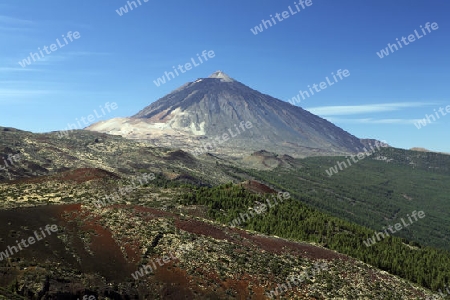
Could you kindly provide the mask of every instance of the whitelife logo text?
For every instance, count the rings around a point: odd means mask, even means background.
[[[398,47],[402,48],[402,41],[404,46],[406,46],[415,41],[416,41],[416,37],[418,39],[420,39],[428,34],[427,33],[424,28],[420,25],[421,30],[424,35],[420,35],[415,29],[414,32],[416,34],[410,34],[406,39],[403,35],[400,41],[397,37],[396,39],[398,46],[395,43],[393,44],[388,43],[387,47],[384,49],[380,50],[380,52],[376,52],[376,53],[380,58],[381,59],[390,54],[389,51],[390,50],[392,54],[394,51],[398,51],[399,49]],[[428,33],[431,33],[430,27],[432,30],[436,30],[439,28],[437,23],[435,22],[432,23],[428,22],[425,25],[426,30],[427,28]],[[408,39],[409,43],[405,40]]]
[[[51,235],[52,232],[57,232],[58,228],[56,224],[52,224],[54,225],[47,225],[46,224],[45,229],[40,228],[40,234],[36,231],[34,231],[34,236],[27,237],[29,238],[27,239],[23,239],[19,242],[20,241],[16,240],[17,246],[8,246],[6,250],[4,252],[0,252],[0,262],[4,259],[6,259],[11,255],[18,253],[20,251],[25,250],[21,247],[27,248],[31,245],[35,244],[37,240],[38,241],[39,241],[43,239],[48,235]],[[44,229],[47,233],[47,235],[45,234]],[[14,254],[13,252],[14,249]]]
[[[175,74],[174,73],[170,71],[168,72],[166,71],[163,76],[153,81],[156,86],[158,87],[166,83],[166,77],[168,82],[172,79],[174,79],[179,76],[178,70],[183,74],[192,69],[193,65],[195,67],[199,66],[205,62],[202,60],[202,56],[206,63],[207,60],[208,62],[208,57],[211,59],[215,57],[215,54],[213,50],[208,51],[204,49],[201,55],[201,56],[197,53],[198,62],[198,65],[193,57],[191,59],[192,65],[189,61],[183,65],[179,64],[176,68],[175,66],[172,67]]]
[[[19,63],[23,69],[24,68],[32,64],[32,59],[34,63],[35,62],[45,57],[44,53],[43,52],[44,50],[47,55],[60,49],[64,47],[70,43],[66,40],[69,39],[71,43],[75,40],[79,39],[81,37],[79,32],[77,31],[73,32],[73,34],[70,30],[65,37],[64,33],[62,36],[65,43],[65,44],[61,43],[58,37],[56,40],[57,44],[52,44],[48,47],[49,46],[44,46],[42,50],[41,50],[40,46],[38,49],[39,53],[36,53],[30,52],[30,55],[26,58],[19,62]],[[50,53],[49,51],[50,48]]]
[[[271,20],[265,20],[263,19],[259,25],[254,27],[250,29],[253,34],[256,35],[263,32],[264,30],[269,28],[277,24],[275,18],[280,22],[284,21],[284,20],[289,18],[289,17],[297,14],[313,4],[312,0],[308,0],[304,1],[303,0],[299,0],[298,3],[294,1],[294,5],[296,9],[297,10],[294,9],[290,6],[288,6],[288,11],[283,11],[281,14],[277,12],[274,18],[272,14],[270,17]],[[300,8],[301,5],[301,10]]]

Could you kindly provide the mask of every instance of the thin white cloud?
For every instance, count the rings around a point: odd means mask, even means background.
[[[1,67],[0,69],[0,73],[9,72],[23,72],[28,71],[26,72],[33,71],[41,71],[41,70],[29,68],[16,67]]]
[[[0,24],[9,25],[19,26],[24,25],[33,25],[34,23],[33,21],[16,18],[8,16],[0,15]]]
[[[437,103],[421,102],[401,102],[397,103],[370,104],[363,105],[335,106],[329,106],[305,108],[312,113],[317,115],[324,116],[349,115],[352,115],[374,113],[382,112],[395,111],[399,110],[403,108],[418,107],[433,105]]]
[[[111,55],[111,53],[103,52],[95,52],[83,51],[80,51],[76,52],[68,52],[69,55],[78,56],[104,56]]]
[[[31,32],[35,30],[33,28],[19,27],[4,26],[0,26],[0,31],[7,32],[20,32],[29,31]]]
[[[0,87],[11,89],[20,89],[25,90],[23,89],[36,90],[44,90],[53,89],[56,87],[60,88],[65,86],[65,84],[57,81],[30,80],[24,80],[20,79],[22,80],[0,80]]]
[[[109,55],[109,53],[95,52],[80,51],[78,52],[71,52],[56,54],[49,54],[38,60],[38,62],[48,62],[46,63],[53,62],[58,62],[65,61],[69,59],[71,59],[82,56],[104,56]]]
[[[400,124],[409,125],[419,121],[419,119],[380,119],[366,118],[354,119],[332,118],[325,118],[329,121],[334,123],[338,123],[363,124]]]
[[[50,64],[53,62],[58,62],[65,61],[71,57],[69,55],[65,55],[49,54],[45,56],[44,55],[41,59],[40,57],[36,62],[33,62],[33,63],[49,65]]]
[[[57,91],[47,90],[33,90],[13,89],[1,89],[0,87],[0,97],[13,97],[36,96],[49,94],[54,93]]]
[[[78,59],[78,57],[85,56],[104,56],[109,55],[109,53],[95,52],[84,52],[80,51],[82,52],[68,52],[66,53],[60,52],[57,54],[50,53],[45,55],[34,62],[30,63],[32,64],[41,65],[47,65],[47,66],[72,59]],[[4,70],[2,71],[9,71],[19,71],[14,68],[3,68]],[[28,69],[28,67],[24,68],[21,69]],[[0,70],[1,72],[1,67]]]

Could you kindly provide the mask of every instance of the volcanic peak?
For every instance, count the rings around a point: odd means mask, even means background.
[[[220,81],[222,82],[232,82],[236,81],[223,72],[219,70],[210,75],[208,78],[213,78],[222,80]]]

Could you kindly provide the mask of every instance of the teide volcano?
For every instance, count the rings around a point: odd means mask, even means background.
[[[238,156],[262,149],[295,156],[353,153],[364,147],[359,139],[329,122],[298,107],[259,92],[233,79],[219,70],[207,78],[202,78],[184,85],[148,106],[130,118],[118,118],[100,122],[86,128],[89,130],[121,135],[128,138],[146,140],[158,146],[176,147],[192,152],[195,147],[203,147],[203,151]]]

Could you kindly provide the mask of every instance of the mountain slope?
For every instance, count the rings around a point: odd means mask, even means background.
[[[156,148],[120,137],[101,133],[81,130],[72,131],[68,137],[59,138],[57,133],[34,134],[29,132],[0,127],[0,156],[4,158],[0,162],[0,182],[33,178],[39,178],[43,176],[51,176],[73,170],[85,168],[100,169],[116,173],[126,178],[144,170],[169,177],[172,179],[177,178],[181,181],[193,182],[189,180],[189,176],[197,178],[195,184],[203,184],[224,183],[234,179],[216,168],[216,162],[226,162],[221,159],[211,156],[204,156],[198,161],[191,155],[183,151],[164,148]],[[17,160],[11,158],[12,162],[7,158],[17,154]],[[180,174],[184,174],[182,179]]]
[[[71,204],[42,206],[0,211],[1,245],[2,252],[9,245],[15,245],[16,238],[32,236],[34,230],[46,224],[54,224],[59,227],[57,232],[0,262],[2,274],[0,278],[0,294],[26,295],[30,299],[75,299],[84,295],[95,295],[97,299],[138,299],[267,299],[267,294],[274,290],[289,299],[339,299],[423,299],[427,291],[402,279],[330,250],[306,243],[300,243],[250,232],[241,229],[227,227],[203,218],[202,213],[208,208],[197,205],[189,206],[174,207],[174,203],[167,209],[157,209],[130,204],[113,204],[100,209],[88,204]],[[287,285],[288,278],[305,274],[309,277],[296,287],[276,290],[279,285]],[[149,265],[147,274],[142,268]],[[167,260],[162,258],[170,255],[171,259]],[[30,214],[40,218],[29,218]]]
[[[282,165],[277,168],[261,171],[252,171],[253,176],[270,184],[277,188],[288,191],[310,205],[335,216],[371,228],[378,233],[388,226],[401,222],[401,218],[406,219],[414,211],[424,211],[426,215],[424,219],[417,223],[395,233],[394,235],[426,245],[450,250],[450,218],[447,212],[450,210],[450,202],[448,198],[450,191],[450,156],[436,153],[405,150],[391,148],[382,148],[371,156],[341,170],[331,176],[325,172],[330,168],[335,167],[338,162],[346,162],[346,157],[312,157],[294,160],[302,168],[287,168]]]
[[[270,210],[266,216],[252,219],[246,227],[268,234],[263,236],[227,226],[230,221],[241,213],[249,213],[259,199],[245,192],[270,193],[274,190],[251,180],[253,171],[240,170],[236,166],[242,164],[208,155],[195,158],[180,150],[155,148],[116,136],[86,131],[74,131],[66,138],[58,138],[56,133],[38,134],[8,129],[0,132],[0,153],[5,157],[12,153],[19,153],[23,158],[3,170],[0,186],[0,245],[3,252],[19,238],[26,237],[34,230],[47,224],[58,224],[63,230],[37,246],[15,254],[9,261],[0,261],[0,294],[14,291],[19,294],[52,295],[56,299],[86,292],[118,299],[127,295],[157,294],[163,299],[178,299],[172,295],[193,293],[192,299],[217,298],[221,299],[263,295],[284,282],[288,275],[298,273],[325,259],[330,265],[330,270],[286,293],[286,297],[303,299],[307,296],[326,299],[359,297],[369,299],[415,299],[423,296],[423,290],[403,280],[335,252],[298,241],[311,241],[339,251],[363,259],[379,258],[382,264],[376,266],[405,278],[415,274],[423,274],[425,279],[420,285],[435,289],[445,283],[450,256],[442,250],[416,248],[417,244],[404,245],[395,237],[392,248],[381,242],[367,250],[361,241],[373,233],[364,228],[323,214],[302,204],[305,198],[289,185],[277,186],[280,190],[292,191],[293,199]],[[285,155],[276,156],[266,151],[258,151],[252,158],[251,163],[264,165],[273,171],[267,172],[268,183],[278,176],[302,186],[301,178],[323,170],[309,167],[308,160],[330,160],[326,157],[301,160]],[[182,244],[196,247],[177,262],[135,283],[132,277],[143,263],[173,250]],[[430,176],[444,172],[448,156],[407,151],[418,156],[410,160],[396,151],[392,158],[403,157],[406,163],[414,162],[415,167],[430,170]],[[145,173],[156,173],[156,179],[132,189],[110,203],[98,208],[98,200],[124,189]],[[243,184],[209,188],[203,186],[233,181],[237,183],[245,180]],[[397,264],[402,261],[408,262],[418,254],[417,264]],[[386,161],[374,160],[374,172]],[[356,184],[355,191],[364,191],[365,186]],[[287,241],[269,236],[275,234],[291,240]],[[421,163],[423,157],[427,157],[428,164]],[[322,189],[306,185],[304,192],[309,188]],[[433,257],[427,264],[420,263]],[[212,219],[224,221],[221,225]],[[199,291],[198,286],[209,287]],[[433,215],[427,209],[427,217]],[[370,254],[362,258],[357,255]]]
[[[90,130],[123,135],[124,137],[149,140],[160,145],[185,148],[192,151],[193,146],[204,145],[209,142],[213,145],[206,150],[236,153],[243,151],[255,151],[263,149],[296,156],[320,154],[341,154],[358,151],[364,147],[360,140],[331,123],[300,108],[254,90],[218,71],[207,78],[202,78],[184,85],[148,106],[129,118],[121,118],[104,121],[91,125],[86,129]],[[214,140],[217,136],[222,137],[224,133],[231,135],[229,141],[214,145]]]

